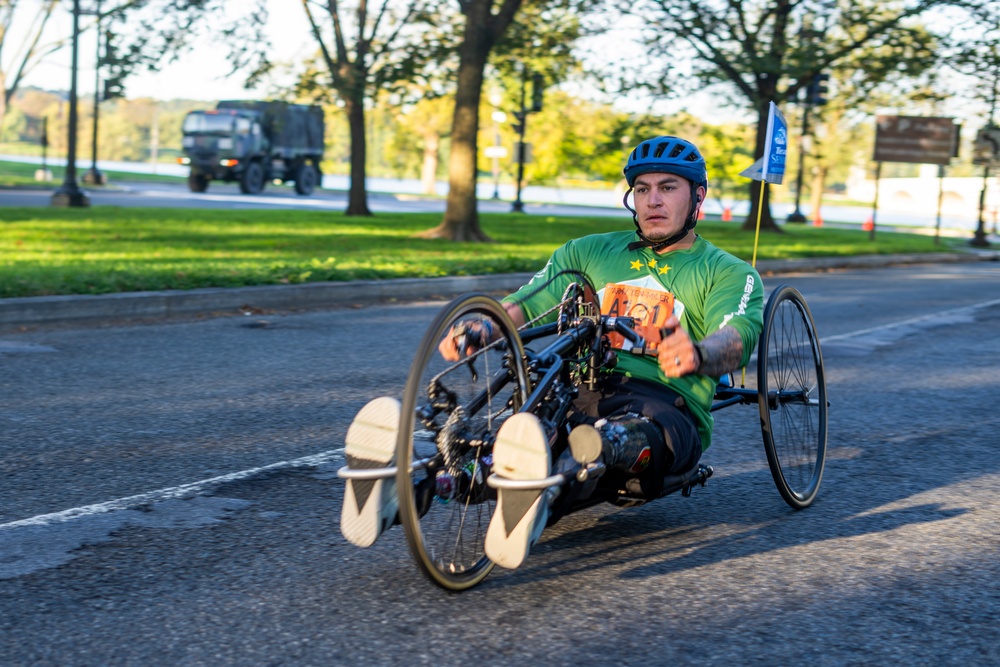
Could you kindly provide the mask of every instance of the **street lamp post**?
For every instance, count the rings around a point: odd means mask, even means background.
[[[491,199],[500,200],[499,187],[499,179],[500,173],[499,160],[502,156],[501,153],[505,152],[500,142],[501,138],[499,128],[502,123],[506,122],[507,115],[502,111],[497,110],[492,113],[493,126],[494,132],[494,144],[492,148],[492,168],[494,183],[494,191]]]
[[[522,75],[520,99],[520,110],[514,114],[518,121],[518,142],[516,147],[517,155],[517,167],[516,196],[512,206],[512,212],[524,212],[524,207],[521,196],[524,173],[525,149],[524,142],[527,116],[526,101],[525,97],[526,91],[527,68],[522,68]]]
[[[986,234],[986,228],[984,217],[991,163],[997,158],[995,150],[984,163],[983,185],[980,194],[977,227],[972,238],[969,242],[972,247],[989,247],[989,241]],[[1000,88],[1000,80],[994,80],[993,92],[990,107],[988,128],[995,129],[994,119],[998,100],[998,88]],[[997,147],[994,143],[993,148]],[[994,232],[996,226],[994,223]]]
[[[72,12],[71,81],[69,97],[69,112],[67,160],[63,184],[52,196],[50,203],[55,206],[86,207],[90,205],[89,197],[80,188],[76,178],[76,139],[78,119],[77,110],[77,82],[78,60],[79,19],[80,13],[79,0],[74,0]]]
[[[106,181],[105,175],[97,168],[99,114],[100,90],[101,29],[101,0],[97,0],[96,9],[96,45],[94,98],[93,111],[92,148],[92,164],[89,170],[82,177],[83,183],[91,185],[104,185]]]
[[[802,129],[799,141],[798,161],[796,182],[795,209],[787,218],[788,222],[804,223],[806,219],[800,208],[801,196],[803,184],[803,174],[805,158],[808,127],[808,119],[811,102],[807,99],[806,103],[802,105]]]

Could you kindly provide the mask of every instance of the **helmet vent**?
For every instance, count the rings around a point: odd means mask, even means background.
[[[666,143],[661,143],[657,145],[654,155],[655,158],[660,158],[668,144]]]
[[[700,157],[697,152],[693,151],[681,158],[689,162],[694,162],[699,161]]]
[[[644,158],[648,157],[649,151],[649,145],[648,143],[644,143],[641,145],[642,153],[641,157]]]
[[[680,144],[675,144],[672,149],[668,157],[670,158],[674,158],[678,157],[685,147]]]

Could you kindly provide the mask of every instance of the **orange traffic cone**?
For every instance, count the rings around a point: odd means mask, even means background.
[[[823,225],[823,220],[821,215],[817,213],[813,221],[813,226],[818,227],[824,226]]]
[[[874,221],[872,216],[869,216],[862,225],[861,229],[864,231],[872,231],[874,228]]]
[[[732,210],[728,207],[724,207],[722,213],[721,220],[724,222],[730,222],[732,219]]]
[[[705,214],[704,210],[699,208],[699,210],[697,218],[699,221],[705,219]]]

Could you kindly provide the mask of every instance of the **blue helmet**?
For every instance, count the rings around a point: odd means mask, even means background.
[[[686,178],[697,186],[708,187],[706,162],[696,147],[690,142],[680,138],[671,136],[659,136],[642,142],[630,153],[624,170],[624,174],[629,187],[633,187],[637,177],[646,173],[660,172],[673,174]]]

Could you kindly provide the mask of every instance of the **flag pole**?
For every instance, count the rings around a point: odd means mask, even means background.
[[[764,192],[768,181],[764,180],[761,183],[756,222],[755,234],[752,255],[751,267],[756,268],[756,261],[759,237],[764,199]]]
[[[785,159],[787,140],[787,123],[774,102],[770,100],[764,147],[764,154],[752,165],[739,174],[757,181],[761,183],[759,194],[755,232],[752,254],[751,266],[756,269],[756,263],[766,186],[770,182],[781,184],[785,169]],[[746,366],[742,370],[742,377],[741,386],[745,386],[746,376]]]

